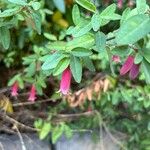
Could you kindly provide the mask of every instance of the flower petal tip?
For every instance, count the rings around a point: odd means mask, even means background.
[[[59,90],[62,94],[67,95],[68,94],[70,89],[71,79],[72,77],[70,68],[69,67],[67,68],[63,71],[60,85],[60,90]]]
[[[128,57],[124,63],[120,70],[120,75],[125,75],[131,68],[134,62],[134,57],[132,56],[128,56]]]

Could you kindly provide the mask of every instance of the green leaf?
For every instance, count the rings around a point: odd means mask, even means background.
[[[102,17],[103,16],[107,16],[113,14],[116,10],[116,4],[112,4],[106,8],[101,12],[100,16]]]
[[[60,125],[58,126],[57,126],[53,129],[52,134],[52,142],[53,144],[57,142],[57,141],[62,135],[64,131],[64,126]]]
[[[65,1],[63,0],[53,0],[54,3],[58,10],[59,10],[63,13],[65,13],[66,8],[65,7]]]
[[[51,129],[51,124],[47,122],[44,122],[44,124],[39,134],[39,137],[42,141],[45,137],[46,139],[46,136],[50,133]]]
[[[24,87],[24,83],[22,77],[21,79],[21,74],[19,74],[15,75],[8,83],[8,86],[12,86],[17,80],[19,87],[19,88],[23,89]]]
[[[89,31],[90,31],[91,27],[92,29],[91,20],[90,19],[86,19],[82,17],[78,18],[81,20],[78,20],[78,24],[74,27],[73,26],[69,27],[67,31],[67,35],[72,35],[74,37],[82,36],[83,35]]]
[[[57,42],[49,43],[46,47],[51,50],[55,50],[59,51],[66,50],[66,47],[67,43],[62,41],[55,41]]]
[[[58,38],[54,35],[49,33],[44,33],[44,36],[48,39],[54,41],[58,40],[56,39]]]
[[[132,50],[127,47],[129,46],[120,46],[113,48],[111,51],[111,53],[114,55],[118,55],[122,57],[124,57],[130,54],[131,51]]]
[[[43,64],[42,66],[42,70],[49,70],[55,68],[59,62],[59,61],[65,57],[67,56],[62,54],[62,53],[57,52],[53,54],[48,58],[46,60]]]
[[[90,56],[92,53],[93,52],[88,49],[82,48],[83,47],[79,47],[77,48],[76,48],[71,51],[72,55],[79,57],[81,57]]]
[[[26,73],[27,71],[27,76],[31,76],[30,77],[34,75],[36,71],[36,64],[34,60],[31,64],[30,62],[29,68],[28,66],[25,70]]]
[[[73,7],[72,12],[72,18],[75,25],[78,25],[79,24],[80,16],[80,12],[78,6],[78,5],[75,4]]]
[[[102,32],[97,32],[95,35],[96,51],[97,50],[98,52],[105,51],[106,47],[106,35]]]
[[[150,120],[148,123],[148,131],[150,131]]]
[[[36,85],[36,90],[38,94],[39,95],[43,95],[43,89],[40,83],[39,85],[39,82],[36,82],[35,87]],[[33,82],[33,79],[32,80]]]
[[[64,124],[64,131],[67,138],[71,138],[73,134],[72,130],[68,125]]]
[[[16,18],[12,18],[11,20],[7,21],[5,19],[5,21],[1,19],[0,23],[0,27],[7,26],[7,27],[16,25]]]
[[[86,23],[86,21],[84,25],[80,27],[81,26],[76,26],[73,31],[72,35],[74,36],[72,37],[79,37],[85,34],[91,30],[92,26],[91,22]]]
[[[143,56],[139,53],[137,53],[135,57],[134,62],[135,64],[139,64],[143,59]]]
[[[8,49],[10,45],[10,34],[9,29],[5,26],[1,27],[0,28],[0,40],[2,44],[5,49]]]
[[[19,5],[24,6],[28,5],[25,0],[8,0],[8,2]]]
[[[143,105],[144,103],[144,107],[147,108],[150,106],[150,100],[149,99],[145,99]]]
[[[127,8],[123,11],[122,16],[120,22],[121,25],[126,21],[128,16],[131,11],[131,9],[129,8]]]
[[[101,26],[103,26],[107,24],[107,22],[108,24],[110,20],[117,20],[121,19],[121,16],[117,14],[115,14],[116,6],[116,4],[112,4],[109,6],[101,12],[99,16],[101,20]]]
[[[101,14],[101,18],[107,20],[120,20],[121,18],[121,16],[117,14],[113,13],[114,14],[109,15],[111,14],[103,16]]]
[[[30,55],[26,57],[21,58],[23,59],[23,63],[24,65],[28,65],[37,59],[37,57],[35,54],[31,55]]]
[[[138,13],[137,8],[135,8],[131,10],[130,8],[130,10],[126,16],[125,20],[126,19],[125,21],[130,18],[136,15],[138,15]]]
[[[96,8],[94,4],[88,0],[75,0],[79,5],[88,10],[92,12],[95,12],[96,10]]]
[[[31,5],[34,10],[39,10],[41,6],[40,2],[31,2]]]
[[[78,47],[88,48],[89,49],[93,46],[95,42],[94,43],[94,38],[93,34],[86,34],[80,37],[75,38],[67,43],[66,51],[67,50],[71,50]]]
[[[19,88],[23,89],[24,87],[24,83],[22,78],[21,77],[20,75],[17,79],[19,87]]]
[[[150,84],[150,64],[144,59],[143,58],[142,65],[142,71],[144,72],[145,78],[147,83]]]
[[[67,29],[66,34],[68,35],[72,35],[73,32],[75,27],[71,26]]]
[[[121,26],[116,36],[116,41],[118,45],[123,45],[132,44],[136,42],[145,36],[150,32],[150,18],[146,15],[140,14],[142,15],[137,15],[130,18]]]
[[[8,85],[8,86],[12,86],[18,79],[19,77],[20,79],[20,74],[15,75],[12,79],[11,77],[11,80],[9,80]]]
[[[39,58],[39,60],[43,62],[47,60],[45,59],[47,59],[52,56],[49,54],[46,55]]]
[[[146,4],[146,0],[136,0],[136,6],[139,13],[142,14],[146,12],[147,5]]]
[[[37,34],[41,34],[41,24],[42,18],[40,13],[36,12],[37,13],[33,12],[32,11],[31,15],[34,22],[34,29],[39,33]]]
[[[112,103],[113,105],[117,105],[119,102],[119,97],[118,90],[114,91],[114,92],[112,96]]]
[[[95,68],[92,61],[89,57],[83,57],[83,62],[86,68],[87,68],[92,72],[96,71],[95,70]]]
[[[92,27],[94,31],[98,31],[100,27],[101,24],[100,23],[101,21],[98,13],[95,13],[92,17],[91,19]]]
[[[54,70],[53,75],[56,76],[62,73],[68,66],[70,62],[70,58],[63,58],[58,64]]]
[[[148,49],[143,49],[139,51],[140,53],[145,59],[147,61],[150,63],[150,50]]]
[[[34,126],[35,128],[40,129],[41,129],[43,124],[43,120],[41,118],[36,120],[35,119]]]
[[[17,14],[20,10],[20,8],[19,7],[15,7],[15,8],[4,10],[6,11],[0,12],[0,18],[13,16],[13,15]]]
[[[37,79],[38,84],[43,88],[46,88],[45,78],[41,77],[43,76],[38,76]]]
[[[80,59],[78,57],[72,56],[71,59],[70,65],[71,71],[76,82],[80,83],[81,82],[82,74],[82,67]]]

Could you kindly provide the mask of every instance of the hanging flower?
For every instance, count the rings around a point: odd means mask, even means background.
[[[125,75],[131,68],[134,62],[134,57],[132,56],[128,56],[128,57],[123,65],[120,70],[120,75]]]
[[[17,96],[18,95],[18,91],[19,85],[18,87],[18,82],[17,81],[12,85],[11,90],[11,95],[13,96]]]
[[[131,69],[129,73],[129,76],[131,80],[133,80],[138,76],[139,72],[140,65],[138,64],[133,64]]]
[[[60,85],[60,91],[65,95],[69,92],[71,80],[71,76],[72,77],[70,68],[69,67],[67,68],[63,71]]]
[[[123,6],[123,0],[118,0],[118,4],[117,2],[118,8],[120,8],[120,10]]]
[[[128,71],[129,73],[129,78],[132,80],[136,78],[138,76],[139,72],[140,64],[134,64],[134,57],[132,56],[128,56],[127,60],[125,62],[120,70],[120,75],[125,75]]]
[[[33,83],[30,90],[30,92],[28,100],[32,102],[34,102],[36,98],[36,89]]]
[[[117,55],[113,55],[112,57],[112,61],[116,62],[117,63],[121,62],[120,61],[120,57]]]

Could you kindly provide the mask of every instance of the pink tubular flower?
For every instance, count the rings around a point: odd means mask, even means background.
[[[11,90],[11,95],[13,96],[17,96],[18,94],[18,82],[17,81],[12,85]]]
[[[65,95],[69,92],[71,80],[71,76],[72,77],[70,68],[69,67],[67,68],[63,71],[60,85],[60,91]]]
[[[130,70],[134,63],[134,57],[132,56],[128,56],[127,60],[125,62],[121,68],[120,71],[120,75],[124,75]]]
[[[138,76],[139,72],[140,65],[138,64],[133,64],[131,69],[129,73],[129,76],[131,80],[133,80]]]
[[[112,57],[112,61],[116,62],[117,63],[121,62],[120,61],[120,57],[117,55],[113,55]]]
[[[35,84],[32,84],[29,97],[28,100],[32,102],[34,102],[36,98],[36,89],[34,85]]]
[[[120,75],[125,75],[128,71],[129,73],[129,77],[132,81],[133,80],[138,76],[139,72],[140,64],[134,64],[134,57],[132,56],[128,56],[127,60],[125,62],[122,67],[120,71]]]
[[[118,0],[118,4],[117,2],[118,8],[120,8],[120,10],[123,6],[123,0]]]

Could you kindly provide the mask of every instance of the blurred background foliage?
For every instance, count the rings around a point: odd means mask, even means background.
[[[9,30],[6,36],[7,40],[10,40],[9,46],[4,44],[6,48],[5,50],[1,44],[0,47],[0,68],[1,72],[0,79],[0,87],[6,86],[8,79],[17,73],[23,72],[24,65],[32,63],[32,57],[40,57],[45,53],[44,49],[46,44],[50,41],[61,40],[66,38],[66,29],[73,24],[71,12],[74,3],[73,0],[41,0],[34,2],[31,1],[29,8],[25,7],[18,15],[9,16],[0,22],[0,28],[6,23]],[[142,73],[138,79],[130,82],[128,79],[119,77],[114,78],[110,76],[105,77],[110,80],[111,87],[105,92],[99,92],[98,96],[93,96],[91,101],[85,101],[83,105],[72,109],[65,100],[48,107],[48,111],[49,117],[47,121],[51,121],[53,117],[53,114],[68,113],[77,113],[97,111],[101,114],[101,119],[105,121],[110,130],[116,130],[125,133],[127,137],[125,145],[127,149],[136,150],[150,150],[150,86],[144,83]],[[69,138],[73,130],[88,129],[99,128],[99,118],[96,116],[82,117],[78,118],[78,121],[75,121],[67,123],[61,123],[56,126],[55,124],[51,123],[51,125],[45,121],[38,119],[35,123],[35,127],[42,129],[40,133],[39,132],[41,140],[46,137],[51,130],[54,143],[61,135],[65,131]],[[109,75],[110,71],[108,61],[108,56],[104,53],[91,56],[96,69],[96,73],[102,72]],[[95,73],[90,73],[84,68],[84,76],[81,84],[79,85],[73,83],[73,89],[74,91],[82,88],[91,83]],[[110,4],[118,2],[115,0],[92,0],[101,11]],[[101,29],[106,33],[118,28],[119,23],[112,22],[104,27]],[[123,9],[117,9],[117,13],[121,14],[126,6],[135,7],[135,0],[124,0]],[[0,10],[13,9],[15,4],[8,5],[7,0],[0,0]],[[60,99],[61,97],[53,91],[50,91],[52,99]],[[115,64],[115,72],[118,72],[120,64]],[[54,89],[59,89],[57,87],[58,80],[55,79]],[[20,11],[19,5],[17,9],[10,12],[16,13],[16,11]],[[38,21],[39,17],[43,18],[41,24]],[[83,9],[83,12],[88,15],[87,11]],[[40,74],[41,79],[46,77]],[[31,62],[27,59],[31,56]],[[28,78],[27,81],[33,80]],[[34,67],[34,63],[30,68]],[[9,15],[9,13],[4,15]],[[42,26],[40,31],[40,26]],[[6,34],[7,31],[3,33]]]

